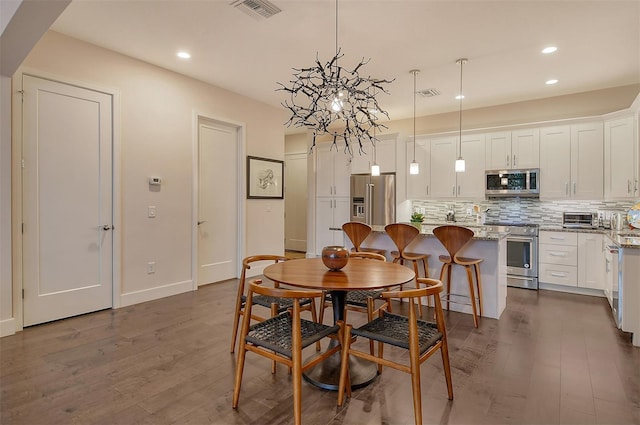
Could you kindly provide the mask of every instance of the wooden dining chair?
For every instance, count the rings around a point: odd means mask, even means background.
[[[404,265],[405,261],[411,261],[412,263],[416,278],[420,277],[418,263],[422,261],[424,278],[429,278],[428,267],[428,259],[429,255],[425,253],[406,252],[406,247],[418,237],[420,230],[415,226],[404,223],[394,223],[385,226],[385,231],[397,248],[397,251],[392,251],[391,254],[394,263],[399,263]],[[420,309],[420,317],[422,317],[422,310]],[[416,281],[416,288],[420,287]]]
[[[346,292],[345,302],[344,321],[347,322],[347,311],[355,311],[367,314],[367,320],[371,321],[381,308],[391,311],[391,305],[389,300],[383,300],[380,295],[386,290],[381,289],[379,290],[350,290]],[[368,260],[387,261],[383,255],[371,252],[352,252],[349,257],[349,261],[359,261]],[[319,318],[322,324],[325,308],[331,305],[330,295],[325,291],[320,307]],[[373,343],[370,343],[370,350],[373,355]],[[376,308],[376,301],[383,301]]]
[[[250,282],[242,325],[236,369],[232,406],[237,410],[246,355],[248,351],[288,366],[292,370],[294,423],[302,424],[301,415],[302,373],[341,350],[341,342],[343,338],[343,322],[341,321],[332,326],[302,319],[300,313],[302,308],[301,299],[314,299],[322,296],[322,291],[313,291],[263,287],[261,279]],[[290,300],[292,305],[286,312],[250,326],[252,310],[255,306],[254,301],[259,296]],[[315,343],[319,343],[324,338],[335,338],[339,343],[329,347],[326,351],[319,353],[303,362],[302,353],[305,348]]]
[[[381,296],[388,299],[395,298],[408,299],[408,317],[381,310],[377,318],[356,329],[349,325],[345,325],[338,396],[338,406],[342,406],[346,390],[349,396],[349,356],[355,356],[378,364],[378,371],[382,373],[382,366],[388,366],[411,375],[411,379],[415,424],[422,424],[422,413],[420,365],[440,349],[449,400],[453,400],[453,390],[448,350],[446,330],[441,302],[439,296],[443,289],[442,283],[438,280],[426,278],[418,278],[418,284],[427,286],[417,289],[384,292]],[[433,298],[435,309],[435,323],[419,320],[415,311],[420,307],[420,298],[425,296]],[[409,354],[409,363],[384,359],[384,343],[407,350]],[[379,342],[378,356],[356,349],[351,345],[353,337],[360,337]]]
[[[342,225],[342,229],[353,245],[352,251],[359,252],[373,252],[384,256],[387,250],[370,247],[362,247],[361,245],[372,232],[372,228],[367,224],[360,222],[347,222]]]
[[[483,260],[478,258],[462,257],[457,254],[472,240],[474,233],[472,230],[461,226],[449,225],[436,227],[433,231],[434,234],[442,244],[450,255],[440,255],[439,260],[443,263],[440,275],[440,280],[444,282],[443,278],[446,274],[446,293],[443,298],[445,298],[447,311],[452,303],[467,305],[471,305],[474,323],[476,329],[479,324],[479,319],[482,315],[483,298],[482,297],[482,286],[480,270],[480,264]],[[465,268],[467,275],[469,294],[457,294],[451,292],[451,282],[452,270],[454,265],[459,265]],[[464,302],[459,300],[468,298],[471,302]],[[475,286],[473,277],[475,274]],[[455,297],[454,301],[450,298]]]
[[[244,258],[242,262],[243,266],[237,290],[236,302],[233,320],[231,345],[230,352],[234,353],[240,320],[240,316],[244,316],[245,312],[246,297],[245,292],[246,272],[250,270],[253,263],[262,262],[266,261],[275,263],[290,260],[284,256],[274,255],[255,255]],[[269,309],[271,317],[281,313],[291,307],[293,303],[291,299],[281,299],[274,297],[254,296],[254,305],[258,305]],[[310,299],[302,299],[301,302],[302,309],[310,311],[314,321],[317,321],[317,312],[315,302]],[[262,321],[266,319],[262,314],[252,313],[251,320]],[[274,282],[273,287],[279,287],[279,282]],[[320,349],[318,344],[318,350]]]

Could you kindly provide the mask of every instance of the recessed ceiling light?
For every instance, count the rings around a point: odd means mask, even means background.
[[[541,52],[544,54],[549,54],[554,52],[557,51],[557,47],[555,46],[551,46],[544,48]]]
[[[463,99],[466,97],[463,95],[458,95],[454,98],[457,100]]]
[[[557,79],[550,79],[545,82],[545,84],[549,85],[553,85],[559,82],[558,81]]]
[[[177,53],[177,55],[178,57],[184,59],[188,59],[192,56],[187,52],[183,51],[181,51]]]

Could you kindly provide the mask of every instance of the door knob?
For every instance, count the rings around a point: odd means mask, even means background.
[[[107,231],[113,228],[110,225],[106,224],[102,226],[102,229],[105,231]]]
[[[198,221],[197,224],[198,226],[202,224],[207,222],[207,220],[201,220],[203,221]]]

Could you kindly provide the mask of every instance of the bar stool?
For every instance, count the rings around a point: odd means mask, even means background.
[[[342,229],[345,233],[353,245],[352,251],[359,252],[371,252],[385,256],[387,250],[369,247],[361,247],[361,245],[370,234],[372,230],[371,226],[360,222],[347,222],[342,225]]]
[[[405,248],[418,236],[420,231],[415,226],[403,223],[396,223],[385,226],[385,231],[389,236],[397,248],[397,251],[392,251],[391,254],[394,263],[399,263],[403,265],[405,261],[412,261],[416,279],[420,277],[419,273],[418,262],[422,261],[424,273],[424,278],[428,278],[428,254],[410,252],[406,252]],[[416,280],[416,289],[421,288]],[[422,317],[422,311],[420,308],[420,317]]]
[[[440,275],[440,280],[444,282],[443,278],[445,273],[447,274],[446,287],[446,293],[443,297],[447,304],[446,308],[449,309],[451,303],[463,304],[472,306],[474,326],[478,328],[478,317],[482,315],[482,287],[480,269],[480,263],[484,260],[475,258],[457,256],[457,253],[474,237],[474,232],[467,228],[461,226],[449,225],[445,225],[433,229],[434,234],[449,253],[449,255],[440,255],[439,260],[443,263]],[[466,268],[469,290],[469,296],[460,294],[451,294],[451,282],[452,266],[455,264],[460,265]],[[470,298],[470,303],[451,301],[451,296]],[[472,268],[475,275],[475,289],[472,274]]]

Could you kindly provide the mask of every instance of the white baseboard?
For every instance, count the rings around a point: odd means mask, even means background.
[[[120,297],[120,307],[123,307],[154,300],[194,290],[193,289],[193,283],[192,279],[187,281],[179,282],[154,288],[122,294]]]
[[[551,290],[552,291],[563,292],[581,295],[593,296],[598,297],[604,298],[605,296],[603,290],[575,287],[562,285],[558,285],[539,282],[539,289]]]
[[[16,333],[15,324],[15,319],[13,318],[12,318],[0,321],[0,337],[3,337],[15,334]]]

